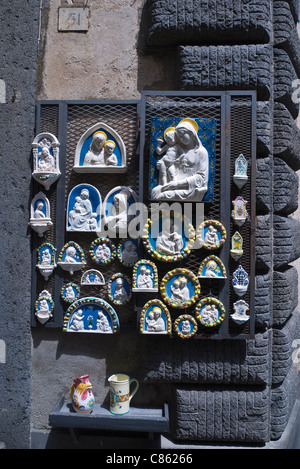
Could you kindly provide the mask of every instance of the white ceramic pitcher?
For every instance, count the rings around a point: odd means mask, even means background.
[[[139,386],[139,382],[135,378],[131,378],[125,374],[114,374],[108,378],[110,385],[110,412],[116,414],[124,414],[130,411],[130,402],[132,398],[137,391]],[[135,386],[132,392],[130,394],[130,387],[132,383],[135,383]]]

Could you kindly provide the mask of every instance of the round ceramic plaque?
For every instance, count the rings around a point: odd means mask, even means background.
[[[109,238],[98,238],[92,242],[90,246],[89,252],[91,257],[93,261],[99,264],[105,265],[111,263],[115,259],[116,255],[116,248]]]
[[[206,297],[201,299],[195,308],[195,312],[196,318],[202,326],[207,327],[212,327],[219,326],[225,318],[225,309],[223,303],[219,300],[213,297]]]
[[[201,247],[206,248],[204,249],[212,250],[220,248],[225,242],[226,238],[226,230],[224,226],[218,221],[214,220],[207,220],[200,224],[197,230],[197,240]]]
[[[118,246],[117,252],[117,256],[122,265],[129,267],[131,267],[139,260],[138,253],[138,241],[135,239],[127,238],[129,239],[122,240]]]
[[[78,286],[74,283],[68,283],[63,286],[61,290],[61,296],[63,300],[67,303],[72,303],[77,300],[80,296],[80,290]]]
[[[175,320],[174,325],[174,330],[179,337],[185,339],[191,338],[192,337],[196,334],[198,327],[196,319],[190,315],[185,314],[180,316]]]
[[[163,278],[161,282],[160,289],[163,300],[167,305],[176,308],[186,308],[194,304],[197,300],[200,294],[201,287],[197,277],[189,269],[177,268],[167,273]]]

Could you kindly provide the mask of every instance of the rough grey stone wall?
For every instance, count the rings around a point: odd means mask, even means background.
[[[296,396],[297,376],[295,366],[292,362],[292,342],[299,336],[298,289],[297,270],[289,264],[300,257],[299,221],[290,216],[297,208],[298,178],[295,173],[300,167],[300,132],[295,122],[300,105],[292,100],[292,83],[299,75],[299,41],[296,30],[298,4],[296,0],[285,1],[233,0],[226,2],[177,0],[173,2],[154,0],[148,4],[149,19],[147,42],[149,48],[172,46],[177,51],[176,74],[178,90],[255,90],[257,94],[257,189],[255,308],[256,312],[256,339],[245,341],[208,341],[185,344],[171,343],[167,350],[159,344],[147,354],[147,344],[141,356],[147,356],[144,366],[145,379],[151,382],[172,382],[175,402],[172,418],[172,434],[175,439],[214,442],[260,443],[279,439],[287,424]],[[274,33],[274,44],[270,39]]]
[[[0,416],[0,441],[4,442],[6,448],[29,448],[30,441],[31,379],[31,346],[30,323],[31,293],[31,267],[30,234],[27,226],[30,200],[31,170],[30,154],[32,141],[34,137],[35,115],[35,102],[39,5],[39,0],[13,0],[9,2],[2,2],[0,12],[0,45],[1,49],[0,70],[0,78],[6,82],[5,103],[0,103],[0,155],[1,163],[0,180],[1,201],[0,216],[0,262],[1,266],[0,313],[1,318],[0,339],[6,343],[6,357],[0,365],[0,383],[1,393]]]

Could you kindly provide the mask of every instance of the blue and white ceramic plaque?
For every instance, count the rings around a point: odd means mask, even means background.
[[[94,186],[87,184],[79,184],[72,189],[68,198],[66,224],[66,230],[75,232],[79,231],[90,232],[100,231],[101,227],[101,196],[98,190]]]

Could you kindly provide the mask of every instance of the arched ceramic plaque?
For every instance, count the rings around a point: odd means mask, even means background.
[[[134,217],[135,219],[138,200],[138,196],[130,187],[124,186],[117,186],[106,195],[103,205],[103,223],[107,225],[108,232],[115,233],[121,231],[123,237],[123,232],[127,233],[128,225]]]
[[[69,242],[65,244],[62,250],[59,255],[58,261],[58,265],[64,270],[68,271],[71,275],[75,272],[83,268],[86,264],[85,256],[83,251],[81,247],[77,243],[73,241],[69,241]]]
[[[155,264],[148,260],[142,259],[134,265],[133,271],[133,275],[132,290],[134,292],[158,292],[158,270]]]
[[[132,267],[138,260],[138,241],[135,239],[127,238],[129,239],[122,240],[118,246],[117,252],[117,256],[122,265],[129,267]]]
[[[105,284],[105,280],[103,274],[99,271],[94,269],[90,269],[82,274],[81,281],[81,285],[91,285],[89,286],[98,285],[103,285]]]
[[[167,305],[176,308],[186,308],[194,304],[198,299],[200,292],[200,284],[197,277],[190,270],[179,268],[167,273],[163,278],[161,282],[160,289],[163,300]]]
[[[31,205],[31,216],[29,224],[30,224],[31,228],[39,234],[41,237],[53,224],[51,220],[50,209],[50,205],[49,201],[45,195],[41,191],[33,199]]]
[[[166,217],[154,215],[144,226],[142,239],[146,250],[155,259],[165,262],[175,262],[186,258],[190,253],[195,240],[195,231],[193,226],[190,222],[187,217],[181,216],[166,216]]]
[[[224,226],[218,221],[214,220],[207,220],[201,223],[197,230],[197,241],[199,242],[200,246],[206,249],[211,250],[217,249],[221,247],[225,243],[226,237],[226,230]]]
[[[32,143],[33,155],[33,171],[32,175],[35,180],[44,186],[47,191],[50,187],[61,175],[59,168],[59,143],[57,139],[53,134],[46,132],[37,135]]]
[[[196,333],[198,329],[198,327],[197,322],[193,316],[186,314],[180,316],[175,320],[174,325],[174,330],[179,337],[183,339],[188,339],[193,337]]]
[[[71,283],[71,282],[64,285],[63,286],[61,290],[61,298],[67,303],[72,303],[78,299],[79,299],[80,295],[80,290],[78,286],[74,283]]]
[[[198,277],[202,278],[211,279],[215,279],[213,278],[219,279],[226,278],[226,271],[225,267],[223,263],[217,256],[212,255],[207,257],[201,262],[198,272]]]
[[[92,242],[90,246],[89,252],[92,260],[98,264],[102,265],[106,265],[110,263],[115,259],[116,255],[116,248],[109,238],[98,238]]]
[[[89,184],[79,184],[72,189],[68,197],[66,223],[66,230],[75,232],[79,231],[90,232],[101,231],[101,196],[98,190],[93,186]]]
[[[51,294],[46,290],[43,290],[39,295],[39,296],[35,304],[35,316],[40,323],[43,324],[47,322],[53,315],[54,305]]]
[[[86,173],[90,172],[93,173],[115,173],[124,172],[127,170],[126,161],[126,150],[125,145],[120,135],[112,128],[103,122],[99,122],[87,130],[80,139],[76,147],[74,165],[73,169],[77,172]]]
[[[207,327],[215,327],[221,324],[225,317],[225,310],[224,306],[221,301],[213,297],[206,297],[201,299],[195,308],[195,312],[196,318],[202,326]]]
[[[156,335],[165,334],[171,334],[172,328],[171,319],[170,314],[166,306],[158,299],[154,299],[147,302],[142,309],[140,317],[140,334],[152,334]]]
[[[119,320],[114,308],[102,299],[94,297],[87,297],[75,301],[68,309],[64,317],[63,331],[67,332],[84,333],[89,333],[112,334],[119,332]]]
[[[116,305],[122,305],[128,303],[130,300],[132,295],[131,288],[131,282],[129,278],[125,274],[121,273],[115,273],[110,279],[107,285],[108,291],[108,296],[112,303]]]
[[[55,256],[56,250],[52,244],[45,242],[37,249],[37,266],[39,270],[45,279],[46,280],[48,280],[49,276],[51,275],[53,271],[56,266],[55,260]]]

